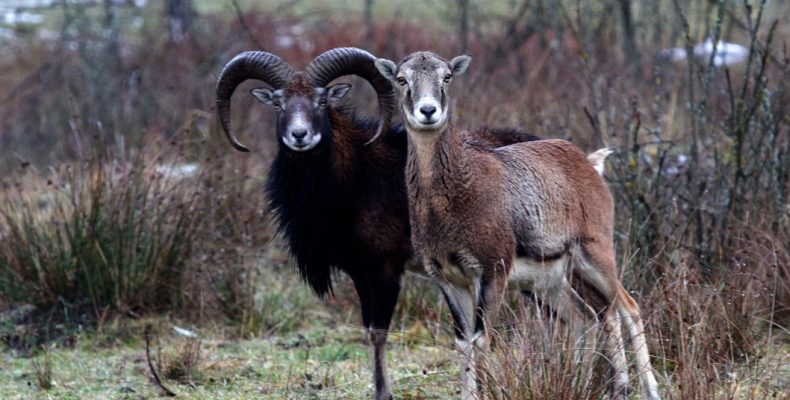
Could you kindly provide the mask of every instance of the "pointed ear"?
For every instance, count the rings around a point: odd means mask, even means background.
[[[460,75],[464,73],[468,67],[472,59],[469,55],[461,55],[456,57],[449,61],[448,65],[453,75]]]
[[[392,61],[383,58],[379,58],[374,61],[376,67],[382,76],[391,81],[396,81],[397,65]]]
[[[274,94],[271,90],[264,88],[256,88],[251,90],[251,94],[262,103],[271,105],[274,101]]]
[[[332,86],[328,88],[327,93],[327,102],[331,104],[335,104],[345,96],[352,87],[353,86],[349,84],[341,83]]]

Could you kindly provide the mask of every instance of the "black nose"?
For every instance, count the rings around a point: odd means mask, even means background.
[[[293,137],[297,139],[301,139],[305,137],[307,134],[307,130],[303,129],[299,129],[301,130],[295,130],[291,133]]]
[[[436,107],[434,106],[429,105],[427,106],[422,106],[419,111],[423,114],[428,118],[430,118],[436,111]]]

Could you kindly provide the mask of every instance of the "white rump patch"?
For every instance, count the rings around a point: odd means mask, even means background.
[[[593,168],[601,175],[603,175],[605,167],[605,160],[613,151],[608,148],[602,148],[592,153],[587,156],[588,161],[592,164]]]

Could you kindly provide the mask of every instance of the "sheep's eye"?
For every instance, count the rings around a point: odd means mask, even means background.
[[[327,105],[327,100],[325,99],[320,99],[319,102],[319,106],[322,107],[326,107]]]
[[[402,77],[398,77],[397,79],[398,83],[402,86],[405,86],[407,83],[406,79]]]
[[[275,101],[272,103],[276,110],[278,110],[278,111],[282,109],[281,104],[279,101]]]
[[[452,77],[452,75],[450,74],[446,74],[444,78],[444,83],[449,83]]]

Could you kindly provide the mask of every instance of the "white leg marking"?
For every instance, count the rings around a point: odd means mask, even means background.
[[[652,400],[659,400],[658,385],[651,366],[649,353],[644,332],[644,328],[641,319],[638,315],[632,315],[627,307],[621,305],[618,311],[626,326],[629,332],[632,342],[633,349],[636,354],[637,370],[640,380],[640,389],[644,398]]]
[[[386,344],[388,331],[382,330],[370,329],[369,334],[371,349],[371,353],[373,364],[374,382],[376,386],[376,400],[380,399],[385,400],[392,398],[391,386],[386,361]]]
[[[617,317],[617,312],[613,309],[609,309],[606,314],[604,323],[607,331],[607,339],[606,348],[604,352],[609,359],[613,373],[612,397],[618,399],[623,399],[627,398],[628,377],[628,368],[622,336],[620,323]]]
[[[456,344],[462,353],[461,368],[462,379],[461,398],[465,400],[472,400],[477,399],[477,377],[475,339],[473,337],[475,309],[476,305],[475,287],[480,285],[463,286],[451,284],[445,281],[437,280],[443,291],[447,293],[448,301],[452,302],[451,307],[456,307],[462,318],[462,326],[458,327],[464,333],[464,338],[456,338]]]

